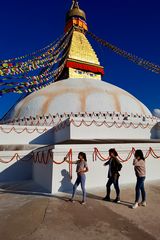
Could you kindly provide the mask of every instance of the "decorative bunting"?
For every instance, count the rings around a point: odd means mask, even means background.
[[[88,31],[87,33],[96,41],[100,43],[102,45],[106,47],[107,47],[113,51],[117,54],[122,56],[126,58],[130,61],[131,61],[140,66],[141,66],[146,69],[158,74],[160,74],[160,66],[149,61],[143,59],[135,55],[129,53],[119,48],[112,44],[111,44],[108,42],[98,37],[94,34]]]
[[[9,75],[5,77],[1,75],[0,84],[0,97],[4,94],[10,93],[12,92],[21,94],[22,93],[27,92],[25,93],[30,93],[38,90],[45,87],[54,82],[54,79],[58,79],[57,78],[62,72],[64,68],[66,61],[62,60],[67,56],[69,48],[69,43],[72,35],[72,31],[68,32],[70,33],[65,34],[61,40],[60,39],[61,43],[58,47],[54,52],[55,53],[48,56],[49,57],[39,60],[41,59],[36,58],[33,60],[28,60],[25,62],[20,63],[20,65],[19,64],[16,70],[15,71],[15,67],[12,63],[4,62],[0,65],[3,66],[3,74]],[[40,68],[41,69],[40,73],[36,75],[32,76],[27,76],[28,74],[27,73]],[[58,62],[62,62],[62,63],[55,71],[54,66],[54,65],[60,63]],[[19,75],[20,73],[24,73],[20,75]],[[1,67],[0,71],[2,71]],[[18,76],[14,76],[17,74]],[[8,81],[11,80],[13,81]]]
[[[46,67],[53,61],[57,58],[64,49],[68,43],[70,39],[72,31],[70,31],[62,37],[59,41],[54,48],[49,49],[48,51],[39,56],[37,56],[33,59],[30,59],[26,61],[22,62],[7,62],[7,60],[4,61],[6,62],[1,61],[0,68],[0,76],[15,75],[26,73],[37,69]]]

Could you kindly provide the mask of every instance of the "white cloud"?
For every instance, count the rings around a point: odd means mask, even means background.
[[[160,109],[154,109],[153,111],[153,115],[159,118],[160,118]]]

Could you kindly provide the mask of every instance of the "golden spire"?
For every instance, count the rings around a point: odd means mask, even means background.
[[[85,20],[86,20],[86,16],[84,11],[79,8],[79,5],[77,0],[72,0],[72,4],[70,10],[67,12],[66,17],[66,22],[71,18],[75,17],[79,17]]]
[[[102,75],[104,75],[104,70],[100,63],[96,54],[85,35],[88,29],[86,21],[86,16],[84,11],[80,9],[78,4],[78,0],[72,0],[72,4],[70,9],[67,13],[66,15],[66,19],[65,32],[67,32],[71,29],[73,28],[72,36],[71,39],[70,44],[68,48],[68,53],[65,59],[66,61],[64,69],[61,74],[57,80],[57,81],[62,79],[71,78],[86,78],[97,79],[101,80]]]

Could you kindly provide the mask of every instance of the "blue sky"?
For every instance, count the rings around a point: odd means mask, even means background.
[[[159,15],[160,4],[160,0],[116,0],[112,1],[106,0],[95,1],[87,0],[79,0],[80,7],[86,12],[89,29],[98,36],[114,44],[123,49],[160,65],[160,13]],[[27,54],[45,46],[54,40],[63,33],[66,12],[69,8],[71,4],[71,0],[60,0],[56,1],[52,0],[22,0],[1,1],[0,28],[1,33],[0,42],[0,59],[6,59]],[[99,45],[92,41],[91,42],[96,51],[101,63],[105,68],[105,75],[103,80],[116,85],[124,89],[132,94],[145,104],[151,111],[155,108],[160,108],[160,75],[148,71],[134,64]],[[0,117],[3,116],[20,96],[16,94],[8,94],[0,98]]]

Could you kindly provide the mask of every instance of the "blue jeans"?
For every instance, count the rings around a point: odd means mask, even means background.
[[[135,202],[138,202],[140,197],[140,191],[142,196],[142,201],[146,201],[146,194],[144,186],[145,177],[137,177],[137,181],[135,189],[136,193],[135,200]]]
[[[119,177],[120,176],[116,175],[111,177],[108,179],[108,181],[106,185],[107,191],[107,196],[105,197],[110,198],[111,186],[113,183],[116,193],[116,198],[119,199],[120,197],[120,192],[119,183],[118,179],[119,181]]]
[[[83,195],[83,201],[87,200],[86,199],[86,193],[85,184],[86,178],[85,174],[80,174],[82,175],[78,174],[77,173],[77,178],[75,184],[74,183],[72,197],[73,199],[76,192],[76,190],[79,185],[80,183],[81,185],[81,187]]]

